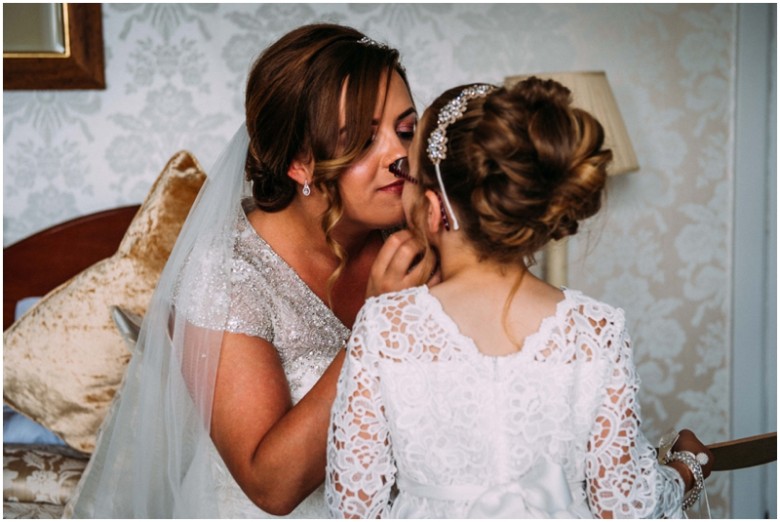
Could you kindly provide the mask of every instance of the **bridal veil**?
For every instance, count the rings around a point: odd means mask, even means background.
[[[215,518],[219,516],[212,459],[214,454],[209,432],[216,375],[223,333],[222,329],[196,327],[187,319],[195,311],[201,318],[205,313],[208,325],[226,325],[231,297],[230,270],[234,253],[233,226],[243,198],[252,195],[244,174],[249,138],[243,123],[214,165],[189,214],[161,277],[149,307],[122,386],[98,436],[97,447],[74,496],[66,510],[66,516],[82,518]],[[191,284],[205,277],[210,280],[208,286]]]

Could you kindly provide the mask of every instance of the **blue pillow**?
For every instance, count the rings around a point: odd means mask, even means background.
[[[65,445],[64,441],[55,434],[4,404],[3,407],[3,443],[38,444],[42,444]]]

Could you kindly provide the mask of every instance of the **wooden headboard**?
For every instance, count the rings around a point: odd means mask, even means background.
[[[7,329],[13,322],[16,303],[24,297],[42,296],[95,263],[114,254],[131,221],[141,205],[132,205],[98,212],[73,219],[41,231],[4,248],[3,259],[3,308],[3,330]]]

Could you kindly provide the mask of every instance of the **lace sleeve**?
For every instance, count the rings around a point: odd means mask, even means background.
[[[594,515],[604,518],[678,518],[682,516],[682,506],[684,483],[675,469],[658,464],[655,450],[640,430],[640,410],[637,398],[639,379],[633,361],[630,341],[621,313],[606,326],[604,340],[605,355],[608,360],[603,395],[589,439],[586,460],[587,491],[590,508]]]
[[[366,320],[367,315],[365,307],[358,316],[347,348],[348,352],[338,381],[336,398],[332,409],[329,437],[326,479],[326,499],[331,515],[341,518],[378,518],[388,513],[391,486],[394,482],[395,466],[392,458],[388,427],[380,399],[379,380],[376,370],[376,357],[372,356],[369,347],[371,342],[370,327]]]

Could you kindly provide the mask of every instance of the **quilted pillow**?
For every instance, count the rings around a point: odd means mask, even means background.
[[[88,462],[88,456],[72,449],[62,446],[3,444],[3,502],[44,503],[64,506],[70,498]]]
[[[18,502],[3,502],[3,518],[12,519],[57,519],[63,517],[64,510],[64,506],[42,503],[38,503],[34,502],[30,503]]]
[[[4,332],[4,402],[54,432],[73,448],[89,453],[93,451],[97,432],[122,379],[130,354],[123,338],[112,321],[111,307],[116,305],[142,316],[145,312],[160,274],[191,206],[206,176],[193,155],[183,151],[173,156],[157,179],[130,225],[115,255],[93,265],[49,293]]]

